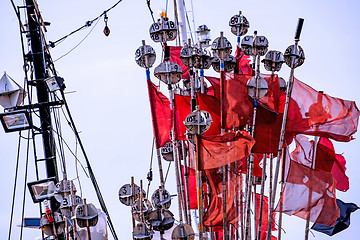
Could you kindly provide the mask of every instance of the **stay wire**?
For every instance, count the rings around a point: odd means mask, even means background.
[[[86,22],[85,25],[82,26],[75,30],[63,37],[53,42],[49,41],[51,47],[55,47],[57,43],[59,43],[63,42],[66,38],[83,29],[91,26],[93,22],[99,19],[108,12],[117,6],[123,0],[119,0],[118,2],[113,5],[113,6],[106,10],[101,14],[97,17],[92,20]]]
[[[22,208],[21,223],[20,240],[22,240],[23,232],[23,228],[24,228],[23,224],[24,220],[25,210],[26,192],[26,187],[28,172],[29,154],[30,143],[28,142],[31,140],[28,140],[27,143],[26,159],[25,168],[24,186],[23,193],[23,203]],[[30,131],[28,131],[28,138],[30,138]]]
[[[18,173],[19,165],[20,156],[21,138],[21,132],[19,132],[18,149],[17,154],[17,158],[15,170],[14,186],[13,190],[13,194],[11,210],[10,219],[9,227],[8,240],[11,240],[12,225],[14,210],[15,203],[15,199],[17,184]]]
[[[150,3],[151,5],[150,0],[145,0],[147,1],[147,5],[150,12],[151,18],[152,16],[153,23],[155,23],[155,19],[153,15],[153,12],[150,5]]]
[[[79,46],[91,33],[94,29],[95,27],[98,23],[100,19],[98,19],[98,20],[86,36],[76,45],[66,53],[60,57],[54,60],[53,62],[55,62],[61,59],[69,54]]]
[[[153,137],[152,145],[151,156],[150,161],[150,165],[148,175],[147,177],[148,181],[147,191],[146,195],[147,197],[149,193],[149,189],[153,178],[152,167],[153,159],[154,145],[155,141],[155,137]]]

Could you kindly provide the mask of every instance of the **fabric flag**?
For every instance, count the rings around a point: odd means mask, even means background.
[[[330,173],[320,170],[312,169],[293,161],[290,161],[290,165],[283,192],[280,198],[276,211],[285,213],[289,215],[294,215],[306,220],[309,214],[309,220],[312,222],[332,226],[335,224],[336,220],[340,215],[339,209],[336,204],[335,189],[335,181]]]
[[[340,190],[341,191],[347,191],[349,188],[349,178],[345,175],[346,168],[345,166],[346,162],[345,158],[342,155],[336,154],[336,160],[331,171],[332,174],[336,181],[336,189]]]
[[[346,142],[353,139],[352,135],[357,131],[358,121],[360,113],[354,101],[345,100],[327,95],[317,91],[304,83],[294,78],[294,82],[289,109],[286,131],[292,133],[300,133],[310,135],[327,137],[337,141]]]
[[[329,226],[315,223],[311,228],[312,229],[321,232],[330,236],[332,236],[346,229],[350,226],[350,217],[351,213],[359,209],[359,208],[356,204],[352,203],[345,203],[339,199],[336,199],[336,203],[338,207],[340,210],[340,216],[336,221],[335,226]]]
[[[209,112],[212,118],[212,122],[211,126],[208,131],[206,131],[204,135],[206,136],[220,134],[220,103],[218,99],[214,97],[199,93],[197,95],[197,104],[199,105],[200,109]],[[185,140],[186,138],[185,134],[186,130],[184,123],[186,118],[191,111],[190,97],[175,94],[175,119],[176,123],[175,128],[176,135],[178,140]]]
[[[225,95],[224,97],[224,101],[225,127],[226,129],[230,129],[241,126],[251,123],[251,120],[253,112],[253,105],[252,101],[248,95],[247,86],[247,81],[253,76],[249,75],[241,75],[230,73],[225,73],[224,90]]]
[[[161,92],[157,90],[157,86],[152,83],[151,80],[147,80],[149,98],[152,118],[153,128],[156,144],[156,148],[162,147],[165,143],[169,141],[170,137],[171,128],[172,122],[172,112],[170,106],[170,102]]]
[[[238,46],[237,46],[235,54],[236,63],[234,71],[234,73],[239,74],[248,75],[252,75],[252,70],[249,63],[251,61],[249,58],[249,56],[245,55],[241,48]]]
[[[168,61],[176,63],[181,67],[183,74],[182,79],[190,79],[189,71],[189,67],[188,67],[184,64],[180,58],[180,54],[182,47],[180,46],[171,46],[169,47],[170,51],[170,60]]]
[[[263,154],[254,154],[253,172],[253,176],[260,177],[262,177],[262,169],[260,166],[260,162],[263,158]],[[236,165],[239,167],[236,170],[237,173],[247,173],[247,165],[248,157],[245,157],[241,159],[240,164]]]
[[[255,141],[250,134],[244,131],[230,131],[222,134],[209,136],[197,136],[199,163],[199,170],[203,170],[207,169],[218,168],[241,159],[245,157],[250,155],[251,149],[255,142]]]
[[[216,77],[205,76],[206,79],[210,82],[211,86],[211,87],[208,88],[207,95],[213,96],[218,98],[220,101],[220,79]]]
[[[262,77],[267,81],[268,87],[267,93],[266,93],[264,97],[260,98],[258,101],[260,105],[270,111],[277,112],[279,112],[279,103],[281,92],[280,90],[279,79],[278,75],[274,74],[270,75],[265,74],[261,74],[261,78]]]
[[[346,162],[344,157],[338,154],[336,154],[332,143],[329,139],[321,137],[318,142],[317,147],[315,162],[315,169],[326,171],[331,173],[336,181],[336,189],[343,191],[347,191],[349,188],[349,180],[345,173],[346,168],[345,166]],[[311,161],[313,157],[314,142],[309,140],[307,137],[299,134],[295,138],[296,145],[296,149],[291,153],[291,159],[299,163],[308,167],[311,167]]]
[[[216,169],[205,170],[205,173],[208,179],[211,190],[210,203],[207,211],[204,216],[204,224],[206,227],[223,226],[223,206],[222,183],[222,173],[221,168],[214,168]],[[235,204],[235,193],[236,185],[241,183],[235,183],[235,176],[231,175],[227,180],[226,189],[227,194],[226,199],[226,212],[228,223],[237,226],[239,217],[238,208]]]
[[[267,232],[268,219],[269,211],[269,204],[268,197],[264,195],[263,200],[262,216],[261,227],[261,233],[260,240],[266,240]],[[256,212],[256,216],[258,216],[259,218],[260,208],[260,204],[261,196],[260,194],[256,194],[256,205],[257,207]],[[275,226],[275,221],[272,221],[272,231],[276,231],[277,230]],[[256,224],[256,229],[258,229],[258,223],[259,219],[257,217]],[[273,214],[273,219],[275,219],[276,213],[275,211]],[[272,239],[277,239],[276,237],[272,236]]]

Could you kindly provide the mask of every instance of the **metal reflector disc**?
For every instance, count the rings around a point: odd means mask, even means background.
[[[162,18],[158,20],[158,22],[152,24],[150,27],[149,31],[151,39],[155,42],[165,42],[175,40],[177,36],[177,28],[176,24],[172,21],[168,21],[163,18]]]
[[[154,75],[160,80],[166,84],[175,84],[179,82],[181,80],[182,76],[182,70],[180,66],[176,63],[172,62],[163,62],[165,63],[160,63],[154,70]]]
[[[140,222],[134,227],[133,232],[133,239],[149,240],[153,238],[154,232],[150,230],[149,229],[146,225],[145,223]]]
[[[210,128],[212,121],[213,123],[210,113],[206,111],[194,111],[187,116],[184,122],[185,126],[186,129],[189,134],[198,134],[202,135]]]
[[[141,220],[142,222],[141,216],[140,199],[137,199],[132,206],[132,213],[135,219],[136,220],[140,222]],[[143,199],[143,204],[142,209],[144,216],[145,219],[147,219],[148,213],[153,209],[151,203],[148,199]]]
[[[156,54],[154,49],[149,45],[144,45],[146,46],[141,46],[136,50],[135,55],[135,60],[137,64],[141,67],[145,68],[149,68],[152,67],[156,59]]]
[[[246,19],[240,12],[239,15],[235,15],[231,18],[229,22],[229,26],[231,27],[231,31],[234,35],[238,36],[242,36],[246,34],[250,25],[247,19]]]
[[[224,71],[226,72],[230,72],[234,71],[236,64],[236,58],[231,55],[228,55],[224,60]],[[219,58],[213,58],[211,64],[214,70],[215,71],[219,73],[220,71],[220,62]]]
[[[169,161],[173,161],[173,146],[172,142],[168,142],[162,147],[160,148],[162,157],[163,155],[164,160]]]
[[[98,220],[98,213],[96,207],[91,203],[87,204],[83,204],[76,206],[75,211],[75,216],[77,224],[80,227],[87,227],[87,223],[88,225],[89,226],[94,226],[97,224]]]
[[[175,220],[173,215],[169,210],[163,209],[156,209],[152,211],[151,211],[148,216],[148,221],[155,231],[164,231],[170,229],[173,225]]]
[[[303,50],[299,45],[297,50],[294,45],[290,45],[285,51],[284,56],[285,63],[291,68],[295,68],[300,66],[304,63],[305,57],[305,55]],[[295,57],[294,66],[292,66],[292,58]]]
[[[169,209],[171,205],[171,198],[170,194],[166,189],[162,189],[162,191],[160,189],[156,189],[153,194],[151,199],[154,207],[160,208],[162,207],[166,209]],[[160,190],[162,193],[162,197],[160,199]]]
[[[65,227],[65,223],[61,215],[57,212],[53,212],[52,215],[43,215],[40,221],[40,224],[42,228],[46,235],[51,236],[57,235],[62,233],[63,232]]]
[[[182,224],[182,223],[180,224],[174,228],[173,233],[172,231],[172,236],[171,236],[173,240],[194,240],[195,238],[195,234],[191,226],[187,224]]]
[[[224,36],[223,38],[219,37],[213,41],[213,42],[211,46],[212,52],[213,50],[214,57],[216,57],[220,59],[224,59],[229,55],[231,54],[232,48],[231,44]]]
[[[140,192],[140,187],[135,184],[133,186],[134,189],[133,190],[131,184],[126,184],[122,186],[119,191],[119,198],[120,202],[127,206],[131,206],[133,203],[133,199],[135,200],[137,197],[138,199],[138,195]],[[145,198],[146,194],[145,191],[143,189],[143,195]]]
[[[268,88],[268,86],[267,82],[263,77],[259,76],[257,88],[258,94],[257,99],[264,97],[267,92]],[[256,75],[249,80],[247,84],[248,90],[248,95],[253,98],[255,99],[256,97]]]
[[[283,61],[284,63],[284,58],[282,53],[279,51],[271,50],[266,53],[265,57],[262,61],[264,64],[265,69],[268,71],[280,71]]]

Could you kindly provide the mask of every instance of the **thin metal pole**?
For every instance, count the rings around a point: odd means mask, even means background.
[[[260,198],[259,213],[259,218],[258,222],[257,235],[255,235],[255,238],[256,240],[260,240],[261,236],[262,219],[263,205],[264,193],[265,187],[266,171],[267,159],[266,154],[264,154],[263,161],[262,177],[261,182]],[[256,200],[256,195],[255,198]]]
[[[178,169],[179,169],[178,155],[178,151],[175,136],[175,121],[173,121],[173,123],[171,133],[171,140],[173,144],[173,150],[175,165],[175,172],[177,187],[178,201],[179,219],[182,224],[183,219],[182,212],[182,206],[181,201],[182,197],[181,190],[181,186],[179,177],[179,173]],[[170,106],[173,111],[175,111],[174,98],[174,93],[172,90],[170,79],[168,61],[165,62],[166,66],[166,69],[167,75],[166,75],[169,92]]]
[[[190,198],[189,193],[190,195],[189,188],[189,181],[188,166],[186,159],[187,159],[186,154],[184,141],[181,141],[182,147],[183,158],[184,166],[184,172],[185,186],[186,198],[187,206],[186,204],[187,210],[187,216],[188,222],[187,224],[191,225],[191,220],[190,203]]]
[[[274,178],[272,196],[269,208],[269,217],[267,233],[267,240],[271,240],[271,235],[272,217],[274,210],[274,206],[279,172],[282,153],[283,143],[284,143],[285,131],[289,106],[289,103],[292,91],[294,79],[294,71],[295,67],[296,55],[295,54],[298,48],[298,43],[300,39],[300,35],[303,23],[303,19],[299,19],[299,22],[295,36],[294,53],[291,60],[291,68],[289,80],[287,90],[282,123],[278,150],[277,159]]]
[[[310,185],[309,190],[308,200],[307,207],[307,211],[308,211],[306,220],[305,233],[305,240],[308,240],[309,234],[310,215],[309,205],[310,205],[312,197],[312,188]],[[313,146],[313,150],[311,164],[311,169],[314,169],[315,167],[316,162],[314,161],[316,160],[317,146],[319,139],[319,138],[317,135],[314,140]]]

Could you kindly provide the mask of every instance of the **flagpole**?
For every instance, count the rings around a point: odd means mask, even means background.
[[[258,222],[257,235],[255,235],[255,239],[258,240],[260,239],[261,235],[262,217],[263,204],[265,185],[266,171],[267,159],[266,154],[264,154],[263,161],[263,165],[261,183],[260,197],[259,214],[259,218]],[[256,195],[255,198],[256,200]]]
[[[305,229],[305,240],[308,240],[309,236],[310,215],[310,213],[309,207],[312,197],[312,188],[310,185],[309,189],[309,193],[307,207],[307,213]],[[313,150],[311,162],[311,169],[314,169],[315,167],[316,161],[317,147],[319,140],[319,136],[315,136],[313,146]],[[315,126],[316,130],[318,127],[319,126]],[[311,173],[312,175],[312,170]]]
[[[185,190],[186,199],[187,205],[186,203],[187,210],[186,208],[187,220],[187,224],[191,225],[191,221],[190,204],[189,187],[189,181],[188,166],[186,159],[187,158],[186,153],[184,140],[181,141],[182,147],[182,153],[183,157],[184,167]]]
[[[292,53],[290,56],[291,58],[290,68],[291,68],[289,81],[288,84],[285,104],[284,108],[283,119],[281,129],[279,145],[276,165],[273,185],[273,189],[272,196],[269,209],[269,218],[267,232],[267,240],[271,240],[271,235],[272,217],[274,210],[274,205],[276,193],[278,178],[279,172],[283,146],[288,113],[289,103],[292,91],[293,84],[294,78],[294,70],[297,66],[295,65],[297,60],[300,58],[298,50],[298,43],[300,40],[300,36],[303,24],[304,19],[299,18],[299,20],[295,36],[295,42]]]

